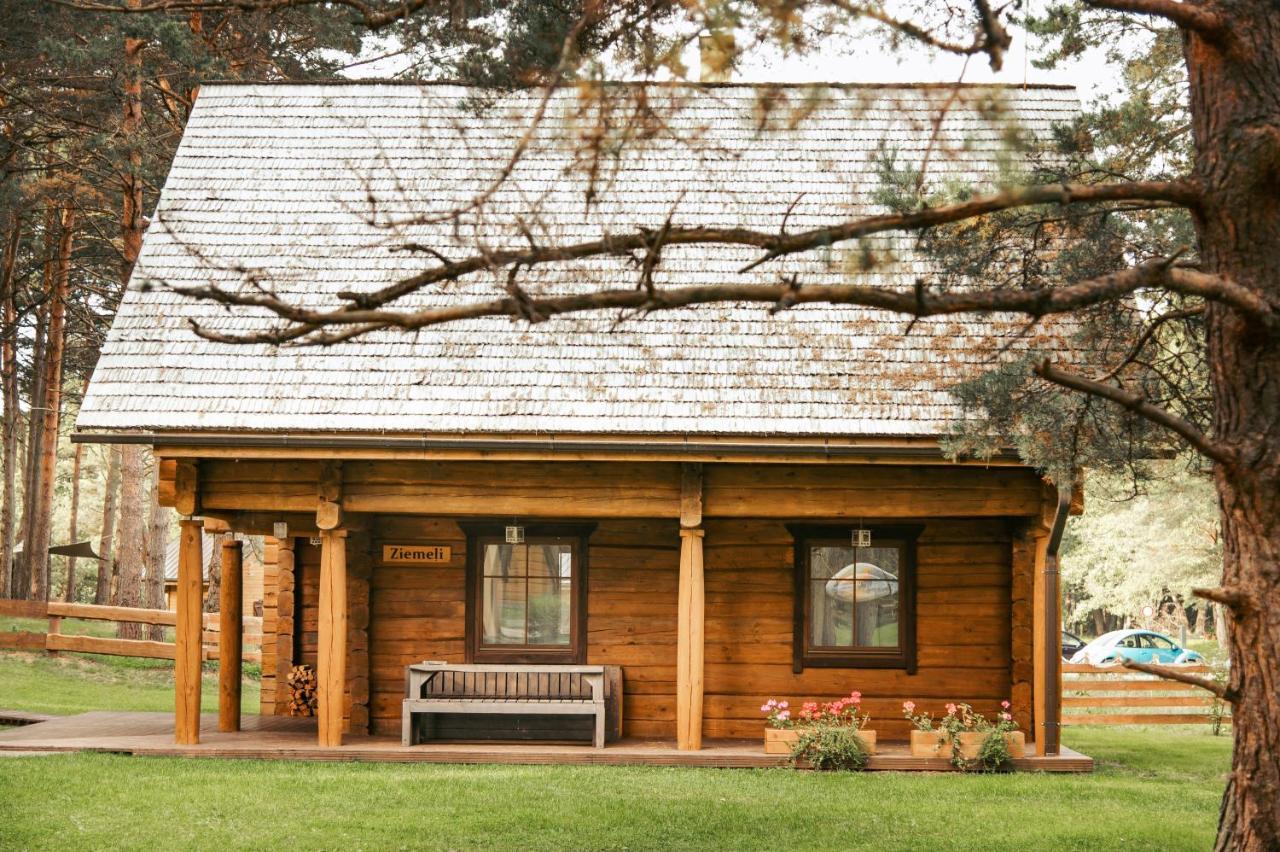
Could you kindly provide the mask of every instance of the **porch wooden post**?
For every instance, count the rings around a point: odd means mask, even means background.
[[[201,696],[202,645],[202,583],[203,579],[202,538],[202,521],[185,518],[180,523],[179,563],[176,596],[175,659],[175,744],[190,745],[199,743]]]
[[[347,606],[346,530],[321,530],[321,562],[319,600],[318,645],[318,741],[321,746],[336,747],[342,745],[348,625]]]
[[[1047,486],[1044,514],[1034,530],[1033,647],[1034,673],[1033,688],[1035,752],[1037,756],[1060,754],[1060,734],[1062,666],[1060,649],[1061,633],[1061,592],[1058,577],[1058,557],[1050,552],[1058,512],[1068,508],[1069,495],[1064,494],[1062,505],[1056,489]]]
[[[222,542],[219,626],[219,730],[223,732],[239,731],[241,724],[242,642],[242,564],[243,542],[231,538]]]
[[[704,611],[703,530],[699,528],[702,521],[702,473],[700,464],[685,464],[682,471],[681,528],[677,652],[677,747],[681,750],[696,750],[701,749],[704,671]]]

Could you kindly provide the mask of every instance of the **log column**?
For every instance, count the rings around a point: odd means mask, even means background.
[[[179,562],[176,595],[175,662],[175,744],[190,745],[199,743],[201,694],[202,642],[202,521],[187,517],[180,522]]]
[[[228,732],[239,731],[241,726],[242,639],[242,625],[243,576],[242,565],[243,542],[229,537],[222,542],[219,626],[219,731]]]
[[[276,584],[277,590],[276,607],[274,703],[276,713],[286,716],[289,706],[289,691],[287,685],[287,678],[294,665],[295,603],[295,544],[292,536],[277,541],[276,560]]]
[[[699,750],[701,746],[704,676],[704,587],[702,509],[702,473],[700,464],[685,464],[682,469],[682,479],[677,654],[677,747],[681,750]]]
[[[321,746],[336,747],[342,744],[344,717],[344,701],[348,629],[347,599],[346,530],[322,530],[321,535],[321,562],[319,600],[318,643],[318,741]]]

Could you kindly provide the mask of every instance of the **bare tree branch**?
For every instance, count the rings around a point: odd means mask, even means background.
[[[664,245],[720,244],[748,246],[763,249],[762,256],[743,268],[743,272],[780,257],[884,232],[922,229],[955,222],[1008,209],[1047,204],[1066,204],[1140,200],[1166,201],[1188,207],[1198,204],[1198,189],[1190,181],[1155,181],[1118,184],[1054,184],[1013,189],[955,204],[902,213],[877,215],[789,235],[742,228],[672,227],[665,230]],[[457,279],[469,274],[518,263],[526,267],[598,256],[618,256],[648,249],[648,237],[642,232],[624,235],[606,235],[598,240],[532,250],[488,252],[438,266],[370,293],[339,292],[338,296],[362,308],[379,307],[437,282]],[[410,243],[405,250],[426,250]]]
[[[1143,349],[1159,329],[1168,322],[1204,315],[1204,305],[1169,311],[1158,316],[1149,323],[1124,357],[1109,371],[1096,379],[1104,382],[1113,379],[1141,353]]]
[[[1219,39],[1226,36],[1229,30],[1229,22],[1222,14],[1201,4],[1176,0],[1084,0],[1091,7],[1165,18],[1182,29],[1195,31],[1208,38]]]
[[[613,309],[662,310],[712,303],[733,302],[788,306],[804,303],[852,304],[919,317],[963,313],[1015,312],[1036,317],[1064,313],[1120,297],[1139,289],[1161,286],[1212,299],[1217,291],[1233,292],[1244,288],[1208,275],[1170,268],[1168,261],[1159,260],[1097,278],[1061,286],[1027,290],[975,290],[929,295],[922,286],[903,291],[863,285],[800,285],[792,279],[773,284],[724,284],[656,289],[652,293],[642,289],[610,290],[521,301],[511,297],[438,307],[414,312],[345,307],[327,311],[312,311],[297,306],[258,286],[243,292],[231,292],[212,285],[190,286],[170,285],[170,289],[188,296],[227,305],[265,308],[292,324],[288,327],[243,334],[225,334],[191,323],[197,335],[217,342],[278,344],[296,341],[313,344],[326,344],[348,339],[370,331],[391,328],[412,330],[464,319],[491,316],[527,317],[532,312],[543,318],[578,312]],[[315,334],[329,326],[349,326],[337,334]]]
[[[1224,684],[1209,678],[1182,671],[1175,667],[1141,662],[1127,659],[1122,661],[1122,667],[1155,675],[1165,679],[1197,686],[1206,690],[1223,700],[1234,703],[1237,697],[1234,690],[1230,689]]]
[[[1225,606],[1235,611],[1239,611],[1249,606],[1251,602],[1249,597],[1239,588],[1229,586],[1210,588],[1195,588],[1191,590],[1194,596]]]
[[[1167,410],[1151,404],[1143,396],[1116,385],[1100,382],[1069,372],[1057,369],[1047,359],[1033,369],[1041,378],[1063,387],[1111,400],[1138,415],[1179,435],[1208,458],[1228,466],[1234,465],[1238,459],[1234,451],[1213,441],[1195,425]]]

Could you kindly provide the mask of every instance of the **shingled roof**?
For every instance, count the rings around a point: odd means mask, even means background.
[[[861,86],[812,89],[739,86],[653,86],[643,90],[675,133],[629,146],[619,160],[606,158],[593,178],[577,142],[596,114],[582,114],[572,89],[554,96],[529,150],[487,204],[461,221],[387,229],[385,222],[466,203],[494,180],[529,124],[541,93],[517,91],[480,110],[463,86],[362,83],[343,85],[217,84],[201,89],[131,282],[106,343],[76,424],[81,432],[210,432],[758,436],[938,436],[958,414],[947,388],[983,367],[1024,324],[1006,320],[947,318],[907,325],[905,318],[855,308],[808,306],[772,314],[763,306],[724,305],[654,314],[617,323],[615,314],[562,318],[534,326],[501,318],[466,321],[409,334],[386,332],[322,349],[218,344],[197,339],[187,319],[221,331],[247,331],[273,321],[262,315],[191,300],[163,286],[215,281],[227,287],[248,286],[247,276],[309,306],[337,306],[340,291],[374,289],[435,262],[419,254],[392,250],[405,241],[425,243],[447,257],[464,257],[477,247],[522,244],[517,217],[547,242],[659,227],[673,209],[675,223],[800,229],[876,212],[877,155],[892,150],[904,165],[929,160],[930,179],[990,183],[1011,132],[1044,135],[1078,110],[1074,90],[1058,87]],[[875,245],[894,264],[860,273],[857,245],[810,253],[739,273],[754,253],[738,248],[669,247],[656,274],[657,285],[777,280],[781,274],[820,284],[857,280],[904,288],[930,269],[912,256],[910,240],[883,238]],[[534,293],[636,285],[637,271],[623,258],[530,270],[527,287]],[[486,274],[407,297],[402,307],[492,296],[503,291],[506,275]],[[641,90],[620,85],[616,106]],[[593,179],[598,197],[588,205],[586,190]]]

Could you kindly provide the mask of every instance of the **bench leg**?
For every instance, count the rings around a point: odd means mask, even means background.
[[[605,715],[603,707],[598,707],[595,717],[595,728],[593,742],[594,747],[598,749],[603,749],[605,745]]]
[[[402,746],[410,746],[414,744],[412,741],[412,713],[406,708],[402,710]]]

